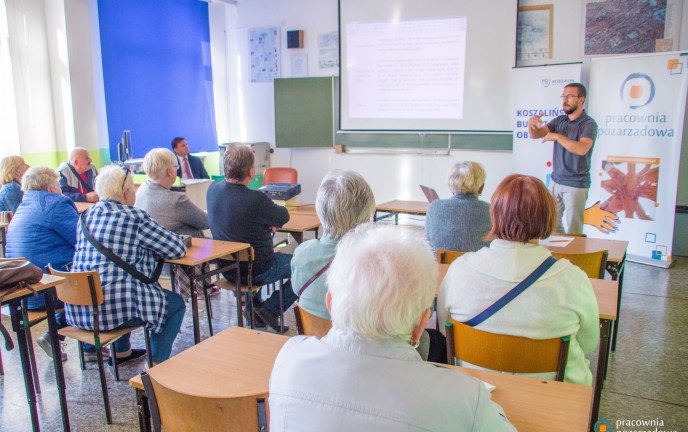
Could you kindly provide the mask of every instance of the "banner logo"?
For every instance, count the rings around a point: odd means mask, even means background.
[[[605,419],[600,419],[595,423],[594,427],[594,431],[597,432],[613,432],[613,428],[611,423],[609,420]]]
[[[546,88],[550,85],[551,81],[550,79],[544,78],[546,79],[542,79],[542,83],[545,88]]]
[[[620,89],[620,97],[623,103],[631,109],[636,109],[647,105],[654,99],[655,93],[655,86],[653,81],[648,75],[640,73],[631,73],[623,82]]]
[[[677,59],[670,59],[667,63],[667,69],[669,70],[669,74],[671,75],[675,75],[682,74],[683,70],[683,64]]]

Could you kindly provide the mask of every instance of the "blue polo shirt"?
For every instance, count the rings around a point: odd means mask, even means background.
[[[578,141],[582,138],[589,138],[593,141],[593,145],[585,155],[581,156],[575,154],[567,150],[557,141],[554,142],[553,158],[553,169],[552,178],[557,184],[578,188],[589,188],[591,183],[590,173],[592,153],[597,135],[597,123],[585,111],[577,119],[570,121],[567,115],[562,115],[555,118],[548,123],[547,126],[551,132],[561,134],[573,140]]]

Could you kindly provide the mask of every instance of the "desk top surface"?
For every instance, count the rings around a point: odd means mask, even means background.
[[[31,286],[36,292],[40,292],[53,287],[66,280],[62,277],[44,274],[40,282],[32,285]],[[3,298],[3,303],[6,303],[15,299],[21,298],[27,296],[34,295],[31,291],[27,289],[21,289]],[[0,290],[1,295],[6,290]]]
[[[285,225],[280,228],[280,231],[291,231],[298,232],[309,231],[314,230],[320,226],[320,221],[317,215],[310,214],[304,213],[294,213],[290,212],[290,219]]]
[[[617,316],[618,286],[618,281],[595,279],[590,279],[594,291],[597,299],[600,319],[616,320]],[[437,291],[439,291],[439,287],[449,268],[450,264],[438,264],[438,280]]]
[[[169,259],[165,262],[182,265],[197,265],[214,259],[221,258],[233,253],[249,248],[251,244],[245,243],[233,242],[217,240],[197,238],[192,238],[192,246],[188,248],[185,256],[179,259]]]
[[[422,214],[426,214],[429,202],[425,201],[412,201],[398,200],[390,201],[376,205],[376,210],[380,211],[401,212],[410,212]]]
[[[201,397],[242,397],[268,393],[269,379],[276,355],[289,337],[237,327],[232,327],[152,368],[155,378],[171,388]],[[551,431],[552,425],[567,424],[566,429],[572,431],[583,431],[587,429],[593,388],[572,384],[555,382],[485,371],[481,371],[451,366],[456,369],[496,386],[491,397],[505,409],[507,416],[518,429],[537,432]],[[139,375],[129,380],[130,385],[139,389],[143,389]]]
[[[84,212],[94,205],[96,203],[84,202],[74,202],[75,205],[79,214],[80,214]]]
[[[609,254],[608,261],[615,262],[620,262],[624,259],[628,245],[628,241],[620,240],[602,239],[583,237],[574,237],[570,243],[564,247],[542,246],[554,252],[561,253],[570,253],[572,254],[594,252],[604,250],[608,250]]]

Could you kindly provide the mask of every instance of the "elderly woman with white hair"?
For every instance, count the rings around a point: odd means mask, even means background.
[[[330,319],[325,303],[327,288],[325,284],[327,269],[335,255],[336,246],[342,236],[355,227],[370,220],[375,208],[375,203],[373,193],[369,185],[361,175],[353,171],[335,171],[325,176],[317,192],[315,207],[323,229],[323,236],[319,239],[315,239],[304,242],[295,249],[291,264],[293,288],[299,296],[299,305],[308,312],[321,318]]]
[[[426,221],[426,237],[434,251],[439,248],[464,252],[470,252],[478,250],[489,244],[482,239],[492,228],[489,211],[489,204],[478,199],[484,187],[486,175],[484,170],[479,163],[470,161],[457,162],[448,173],[448,186],[453,195],[452,198],[434,201],[428,206]]]
[[[273,368],[269,384],[270,426],[271,431],[343,431],[362,430],[387,431],[410,430],[437,431],[510,431],[515,430],[507,420],[501,408],[490,400],[490,393],[482,383],[456,370],[445,369],[423,361],[414,348],[430,317],[437,280],[437,265],[425,242],[414,235],[391,227],[371,228],[367,225],[358,228],[341,238],[327,277],[328,286],[327,303],[334,326],[324,338],[297,336],[287,341],[278,355]]]
[[[22,200],[23,194],[21,187],[22,178],[29,167],[21,156],[8,156],[0,160],[0,212],[5,211],[15,212]]]
[[[159,363],[170,357],[172,345],[181,326],[185,310],[184,302],[179,294],[163,289],[157,281],[162,260],[182,258],[187,250],[181,237],[163,227],[142,210],[134,207],[135,195],[133,179],[125,167],[109,166],[102,169],[96,180],[95,188],[100,200],[83,215],[79,222],[77,246],[72,271],[97,271],[100,275],[104,293],[104,301],[100,310],[99,322],[101,330],[111,330],[144,325],[152,331],[151,344],[153,362]],[[88,330],[93,330],[93,307],[66,304],[67,322],[71,325]],[[114,346],[119,364],[144,356],[145,350],[131,349],[128,334],[115,341]],[[98,250],[97,243],[123,260],[129,268],[120,267]],[[131,269],[137,270],[144,277],[132,275]]]
[[[136,193],[136,199],[135,206],[145,211],[161,225],[173,232],[194,237],[204,237],[202,230],[209,229],[207,213],[194,204],[185,193],[169,190],[177,178],[178,160],[174,153],[169,150],[161,148],[151,149],[145,156],[142,165],[143,170],[151,178],[140,186]],[[190,294],[190,282],[187,274],[182,270],[175,273],[177,282],[175,286],[186,301]],[[219,293],[219,288],[213,287],[207,291],[209,295],[215,295]],[[203,282],[198,281],[198,292],[202,294]],[[196,266],[193,271],[199,275],[202,270],[201,266]]]

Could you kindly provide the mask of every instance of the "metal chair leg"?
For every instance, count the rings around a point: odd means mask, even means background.
[[[112,362],[113,364],[115,380],[117,381],[121,380],[119,378],[118,364],[116,352],[114,352],[114,355],[111,355]],[[113,347],[114,349],[114,344]]]
[[[34,348],[33,345],[32,337],[30,329],[27,332],[27,340],[29,355],[31,366],[32,371],[34,378],[34,387],[36,393],[41,393],[41,391],[38,374]]]
[[[284,314],[283,293],[283,282],[281,279],[276,283],[279,283],[279,291],[278,295],[279,301],[279,307],[280,327],[280,334],[284,334]]]
[[[85,361],[83,348],[83,344],[82,342],[78,342],[79,357],[81,370],[85,370]]]
[[[144,330],[144,336],[147,353],[147,357],[148,363],[149,368],[153,367],[152,350],[151,348],[150,333],[145,327]]]
[[[104,404],[105,407],[106,419],[107,424],[112,424],[112,419],[106,378],[103,357],[102,350],[96,347],[96,352],[99,371]]]

